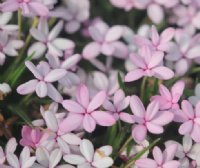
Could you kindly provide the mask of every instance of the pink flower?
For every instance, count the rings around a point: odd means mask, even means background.
[[[92,99],[91,102],[89,98],[89,93],[88,88],[84,85],[82,85],[78,88],[76,96],[77,101],[69,100],[64,100],[62,103],[64,108],[68,110],[70,112],[67,118],[61,123],[60,128],[61,130],[70,131],[74,130],[83,125],[83,128],[88,132],[92,132],[95,130],[96,124],[103,126],[109,126],[114,125],[115,121],[114,117],[110,114],[104,111],[101,111],[99,108],[104,102],[106,98],[106,94],[105,91],[101,91],[96,94]]]
[[[82,23],[88,19],[89,19],[90,13],[90,4],[89,0],[80,0],[82,1],[76,0],[65,0],[64,2],[65,6],[63,7],[59,7],[53,11],[52,10],[51,15],[62,19],[66,21],[67,22],[65,26],[65,28],[66,32],[71,34],[74,33],[80,29]]]
[[[112,147],[110,146],[103,146],[99,148],[94,151],[94,147],[92,143],[88,140],[87,139],[83,139],[80,145],[80,151],[83,156],[74,154],[70,154],[66,155],[63,157],[65,161],[71,164],[76,165],[78,166],[76,167],[94,168],[107,168],[112,166],[113,164],[113,159],[108,155],[111,155],[112,151]]]
[[[25,64],[28,69],[32,72],[36,79],[31,80],[25,83],[18,86],[17,91],[19,94],[25,95],[31,93],[32,93],[35,91],[37,95],[41,98],[48,96],[57,102],[61,102],[62,101],[62,97],[55,87],[50,83],[57,81],[66,75],[66,71],[63,69],[57,69],[51,70],[48,63],[43,61],[41,61],[35,68],[35,66],[32,62],[28,61],[26,61]]]
[[[182,123],[180,127],[179,128],[179,132],[181,135],[185,135],[189,134],[194,141],[198,143],[200,142],[200,109],[200,101],[195,107],[195,109],[193,109],[192,105],[189,101],[185,100],[183,100],[181,104],[182,111],[177,111],[176,114],[175,118],[177,122],[181,122]]]
[[[177,75],[184,75],[189,69],[191,65],[192,61],[192,59],[199,58],[200,56],[200,44],[199,46],[200,39],[200,35],[198,34],[197,34],[193,36],[184,30],[182,29],[177,29],[175,32],[175,42],[173,42],[171,43],[169,48],[167,51],[168,54],[165,56],[166,60],[170,61],[174,63],[174,68]]]
[[[120,89],[121,90],[116,91],[113,98],[113,104],[111,101],[107,100],[104,102],[103,107],[114,116],[117,121],[120,117],[120,115],[123,111],[125,109],[129,106],[130,96],[125,97],[125,96],[124,92]]]
[[[170,69],[162,65],[163,63],[163,61],[164,53],[159,51],[151,51],[149,47],[145,46],[139,51],[139,54],[133,54],[133,52],[130,56],[130,58],[133,63],[133,64],[137,66],[138,67],[131,71],[126,74],[125,79],[126,82],[129,82],[137,80],[143,77],[144,76],[152,77],[153,76],[160,79],[165,80],[171,79],[174,75],[174,72]]]
[[[32,28],[30,31],[31,34],[38,42],[33,43],[28,50],[28,55],[32,55],[34,52],[34,54],[33,58],[37,59],[44,55],[47,49],[48,49],[48,53],[53,55],[54,56],[58,56],[62,57],[64,55],[64,51],[68,50],[72,50],[75,46],[74,42],[68,39],[63,38],[59,38],[58,36],[63,28],[63,21],[59,21],[53,28],[49,33],[48,20],[45,18],[40,18],[40,20],[37,30],[36,28]]]
[[[159,106],[158,102],[154,101],[152,102],[148,105],[146,111],[143,104],[139,98],[140,97],[134,96],[131,97],[130,101],[130,105],[133,115],[131,115],[127,113],[122,113],[120,114],[120,118],[124,121],[128,123],[135,123],[137,124],[133,125],[132,132],[132,136],[136,142],[140,142],[144,141],[147,135],[147,131],[154,134],[160,134],[164,132],[163,126],[171,122],[172,121],[174,116],[173,113],[172,113],[168,111],[159,111]]]
[[[143,158],[142,158],[136,161],[135,163],[138,168],[179,168],[180,164],[179,161],[173,160],[174,157],[177,149],[177,145],[175,144],[173,144],[167,147],[166,148],[162,154],[162,152],[160,148],[156,146],[153,150],[153,158],[155,159]]]
[[[156,95],[151,97],[151,101],[157,101],[159,104],[159,108],[162,110],[171,110],[169,109],[175,110],[179,109],[179,105],[178,102],[183,93],[185,85],[183,81],[177,81],[172,87],[170,92],[167,87],[165,87],[162,83],[159,87],[159,89],[160,95]]]
[[[21,138],[20,143],[22,146],[26,146],[30,147],[35,148],[39,146],[46,140],[47,140],[47,139],[49,135],[46,133],[44,133],[38,128],[33,129],[28,126],[24,125],[21,132],[22,136],[22,140]]]
[[[134,37],[135,43],[141,47],[145,45],[149,46],[151,49],[161,51],[167,51],[169,49],[171,42],[172,38],[173,38],[175,33],[175,29],[174,29],[170,27],[166,29],[159,35],[157,30],[155,26],[153,26],[151,27],[150,36],[150,40],[145,37],[139,36],[137,35]]]
[[[93,25],[89,27],[89,31],[90,35],[94,41],[86,45],[83,50],[83,57],[87,59],[95,58],[96,57],[101,53],[107,56],[112,56],[114,53],[116,48],[115,45],[119,46],[118,45],[118,44],[123,47],[125,46],[120,44],[123,43],[118,41],[122,35],[123,31],[123,27],[119,25],[116,25],[110,28],[108,26],[105,22],[101,21],[99,21]]]
[[[48,8],[42,3],[40,2],[42,1],[36,0],[6,0],[2,5],[2,11],[5,12],[13,12],[19,10],[19,9],[22,10],[23,15],[32,15],[47,16],[49,11],[48,12]]]

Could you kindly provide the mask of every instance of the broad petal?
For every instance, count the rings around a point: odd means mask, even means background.
[[[92,116],[99,125],[104,126],[110,126],[114,124],[115,124],[116,121],[115,121],[114,117],[110,114],[106,112],[102,111],[95,111],[91,113]]]
[[[178,101],[182,95],[185,87],[185,83],[183,81],[179,81],[177,82],[173,85],[171,89],[173,100],[171,101],[175,102],[179,102]]]
[[[154,76],[160,79],[166,80],[170,79],[174,76],[174,72],[170,69],[166,67],[163,66],[157,67],[151,70],[155,73]]]
[[[182,135],[189,134],[192,130],[193,124],[191,120],[184,122],[179,128],[179,133]]]
[[[105,39],[106,42],[116,41],[117,40],[122,36],[123,28],[122,26],[117,25],[112,27],[111,27],[106,34]]]
[[[99,43],[95,42],[92,42],[88,44],[84,47],[83,52],[83,56],[85,59],[89,59],[97,57],[100,53],[101,47]]]
[[[49,83],[54,82],[60,79],[66,75],[67,73],[65,69],[55,69],[53,70],[52,70],[45,76],[44,81],[49,82]]]
[[[130,106],[133,114],[134,114],[139,117],[143,118],[145,113],[145,109],[143,104],[139,98],[139,97],[134,95],[134,96],[131,97],[130,102]]]
[[[160,41],[160,38],[157,30],[156,27],[154,26],[151,27],[151,39],[154,45],[158,45]],[[149,10],[151,10],[150,8]],[[150,7],[151,8],[151,7]]]
[[[43,78],[42,74],[41,74],[32,62],[28,61],[25,62],[26,67],[30,70],[37,79],[42,80]]]
[[[153,156],[156,162],[160,165],[163,163],[163,155],[161,149],[160,151],[160,147],[159,149],[157,146],[153,148]]]
[[[88,89],[85,85],[81,85],[77,90],[76,95],[77,101],[85,108],[87,108],[89,104],[89,95],[90,97]]]
[[[106,92],[105,91],[101,91],[94,96],[89,104],[89,105],[87,109],[88,112],[91,112],[98,108],[102,105],[106,98]]]
[[[174,115],[174,114],[168,111],[159,111],[154,118],[152,118],[151,122],[155,124],[162,125],[160,126],[168,124],[173,121]]]
[[[171,160],[173,161],[169,161],[163,164],[163,168],[179,168],[180,164],[180,162],[175,160]]]
[[[76,113],[84,113],[85,111],[85,110],[81,105],[76,102],[72,100],[64,100],[62,103],[63,107],[69,111],[69,112]]]
[[[19,94],[24,95],[31,93],[33,93],[35,90],[38,83],[38,80],[34,79],[36,80],[31,80],[25,83],[20,85],[19,87],[18,85],[17,91]]]
[[[57,38],[53,41],[53,45],[57,48],[61,50],[73,49],[75,46],[74,42],[70,40],[62,38]]]
[[[35,42],[37,43],[34,43],[29,47],[28,52],[28,56],[34,55],[33,56],[32,58],[34,59],[37,59],[43,56],[47,48],[45,44],[44,46],[44,44],[40,42]]]
[[[47,93],[50,98],[56,102],[61,103],[63,100],[63,98],[56,88],[51,84],[47,83],[47,87],[48,93]]]
[[[127,73],[125,77],[125,82],[131,82],[139,79],[143,77],[144,75],[144,71],[141,69],[136,69],[134,70],[133,70]]]
[[[147,12],[149,17],[155,24],[159,24],[163,19],[164,17],[164,13],[162,7],[157,4],[153,3],[155,4],[151,4],[147,9]]]
[[[164,130],[162,126],[154,124],[155,123],[147,122],[146,124],[148,131],[154,134],[159,134],[163,133]]]
[[[47,127],[51,130],[55,132],[58,130],[58,124],[55,114],[51,111],[46,111],[44,114],[45,124],[46,122]]]
[[[48,36],[48,40],[50,41],[55,39],[59,34],[61,31],[63,27],[64,23],[63,21],[59,21],[50,32]]]
[[[71,114],[61,122],[59,126],[59,131],[64,134],[65,133],[70,132],[76,129],[81,126],[83,120],[83,116],[78,114]]]
[[[47,16],[49,12],[48,8],[46,6],[39,2],[29,2],[29,5],[30,7],[37,15],[42,16]]]
[[[80,145],[80,151],[84,156],[87,160],[87,161],[91,162],[93,159],[94,153],[94,149],[93,145],[89,140],[85,139],[83,139]]]
[[[144,141],[147,135],[147,128],[143,125],[136,125],[132,130],[132,136],[136,142],[139,142],[137,143]]]
[[[90,115],[86,114],[84,117],[83,122],[83,126],[86,131],[90,133],[94,131],[96,126],[96,122],[95,121]]]
[[[66,162],[74,165],[80,165],[86,162],[86,160],[84,159],[85,158],[79,155],[71,154],[67,154],[69,155],[65,155],[63,158]]]
[[[142,158],[140,159],[135,162],[136,166],[138,166],[140,168],[157,168],[157,164],[154,160],[147,158]]]
[[[127,113],[123,113],[125,112],[121,113],[120,114],[120,119],[125,122],[132,124],[134,123],[133,115],[131,115]]]
[[[183,100],[181,104],[182,110],[184,112],[188,118],[189,119],[193,119],[195,114],[194,115],[194,110],[191,103],[189,101],[185,100]]]
[[[45,82],[41,81],[37,83],[36,87],[35,91],[36,89],[36,95],[37,93],[38,97],[43,98],[47,96],[47,86]]]
[[[111,167],[112,166],[114,162],[113,159],[112,159],[109,157],[104,157],[96,161],[92,162],[92,165],[97,168],[107,167]]]
[[[159,107],[159,103],[156,101],[152,101],[148,106],[146,112],[146,119],[149,120],[153,119],[156,114],[158,113]]]
[[[163,153],[164,161],[165,162],[167,162],[173,159],[177,151],[178,145],[176,144],[172,144],[168,146],[167,146]]]

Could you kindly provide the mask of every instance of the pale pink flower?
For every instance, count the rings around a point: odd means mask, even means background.
[[[96,124],[103,126],[110,126],[114,124],[115,120],[113,116],[107,112],[100,110],[99,108],[104,102],[106,98],[106,94],[104,90],[99,92],[90,100],[88,88],[84,85],[81,85],[78,89],[76,95],[76,101],[72,100],[64,100],[62,103],[64,108],[68,110],[70,112],[69,113],[68,117],[64,120],[63,121],[60,126],[61,131],[63,130],[67,131],[71,131],[76,129],[80,127],[81,126],[88,132],[92,132],[95,130]]]
[[[39,147],[48,137],[50,135],[46,133],[41,131],[39,128],[32,128],[28,126],[24,125],[22,128],[21,132],[22,136],[22,140],[21,138],[20,143],[22,146],[26,146],[30,147],[35,148]]]
[[[55,147],[60,149],[64,154],[68,154],[72,152],[70,151],[73,150],[73,146],[77,146],[80,144],[81,140],[76,134],[68,132],[67,127],[65,128],[62,127],[63,124],[62,124],[64,120],[59,120],[59,118],[57,118],[55,113],[51,111],[47,111],[45,112],[44,112],[43,116],[49,135],[49,137],[45,144],[43,146],[50,149],[55,148]]]
[[[23,47],[24,43],[24,42],[20,40],[14,39],[8,36],[8,34],[1,32],[0,33],[0,66],[4,64],[5,62],[6,56],[9,56],[14,57],[18,55],[18,51],[17,50]]]
[[[80,61],[81,57],[79,54],[75,54],[67,57],[66,59],[62,61],[57,57],[53,56],[49,54],[47,56],[48,61],[50,65],[53,69],[59,69],[57,68],[64,69],[66,71],[66,75],[62,78],[57,81],[62,85],[62,86],[70,88],[73,86],[80,84],[80,80],[78,76],[72,71],[73,69],[77,64]]]
[[[42,147],[40,147],[36,149],[36,157],[37,163],[34,163],[32,167],[33,168],[55,168],[55,167],[57,168],[57,166],[61,160],[62,158],[62,151],[59,149],[55,149],[51,151],[49,151],[46,149]]]
[[[200,144],[193,144],[191,137],[189,135],[185,135],[183,138],[183,145],[179,144],[178,142],[174,141],[171,140],[166,142],[165,144],[166,146],[170,146],[172,144],[177,144],[178,147],[176,152],[175,156],[179,158],[179,162],[181,163],[181,167],[185,168],[190,167],[190,160],[188,159],[196,160],[198,155],[199,152],[200,154]]]
[[[89,19],[90,13],[90,4],[89,0],[80,0],[82,1],[76,0],[64,0],[65,7],[59,7],[55,9],[55,10],[51,12],[51,15],[62,19],[66,21],[65,29],[67,33],[74,33],[80,29],[82,23]]]
[[[185,74],[189,69],[191,65],[192,61],[192,59],[199,58],[200,56],[200,44],[199,46],[200,39],[200,35],[198,34],[194,35],[194,36],[182,29],[177,29],[175,32],[175,42],[173,42],[171,43],[169,48],[167,51],[167,55],[165,56],[166,60],[174,62],[174,67],[176,74],[180,76]]]
[[[182,123],[180,127],[179,128],[179,132],[181,135],[185,135],[189,134],[194,141],[198,143],[200,142],[200,124],[200,101],[195,107],[195,109],[193,109],[192,105],[189,101],[185,100],[183,100],[181,104],[181,108],[182,110],[176,112],[175,115],[175,121]]]
[[[5,147],[5,152],[1,146],[0,147],[0,166],[6,162],[6,158],[9,153],[14,153],[17,147],[17,143],[15,138],[10,138],[12,139],[9,139]]]
[[[116,91],[113,97],[113,104],[110,100],[106,100],[103,104],[104,109],[111,113],[115,118],[117,121],[120,117],[120,115],[123,111],[125,109],[129,106],[130,96],[128,96],[126,97],[124,93],[120,88],[118,91]]]
[[[180,164],[180,162],[172,159],[174,158],[177,149],[177,145],[175,144],[171,144],[173,145],[167,146],[163,153],[160,148],[156,146],[156,147],[153,148],[153,159],[147,158],[142,158],[136,161],[135,163],[138,168],[179,168]]]
[[[174,36],[175,32],[175,29],[171,28],[172,27],[166,28],[159,36],[159,34],[155,26],[152,26],[150,32],[149,31],[150,39],[147,38],[143,36],[136,35],[134,38],[136,44],[141,47],[145,45],[150,47],[151,49],[161,51],[167,51],[169,48],[171,44],[171,41]]]
[[[87,59],[89,59],[97,57],[101,53],[107,56],[112,56],[114,53],[116,48],[115,45],[119,46],[118,45],[118,44],[122,46],[122,47],[125,45],[121,44],[123,42],[117,41],[121,38],[123,31],[123,26],[117,25],[113,26],[109,28],[107,24],[105,22],[101,21],[94,23],[96,24],[89,27],[89,31],[90,35],[94,41],[86,45],[83,50],[83,57]]]
[[[31,156],[31,153],[29,148],[28,147],[24,147],[20,154],[20,156],[18,159],[17,155],[16,155],[12,152],[7,153],[6,157],[8,165],[12,167],[13,168],[27,168],[31,167],[34,163],[36,159],[36,157],[35,156]]]
[[[166,80],[170,79],[174,76],[174,72],[170,69],[162,65],[163,63],[163,61],[164,53],[160,51],[151,51],[149,47],[144,46],[139,52],[139,54],[133,54],[135,53],[130,54],[130,58],[134,65],[138,67],[134,69],[126,74],[125,78],[125,82],[129,82],[137,80],[145,76],[151,77],[153,76],[159,79]]]
[[[173,14],[170,20],[171,22],[176,24],[180,27],[181,27],[185,29],[189,32],[193,34],[195,33],[197,29],[200,29],[200,25],[199,21],[200,17],[199,6],[192,4],[187,5],[189,6],[181,5],[181,4],[177,6],[172,10]]]
[[[63,28],[63,21],[59,21],[52,29],[49,33],[48,20],[45,18],[41,18],[37,30],[36,28],[32,28],[30,31],[31,34],[38,42],[33,43],[28,50],[28,55],[32,55],[34,52],[33,58],[39,58],[43,55],[44,55],[47,49],[48,49],[48,53],[54,56],[63,56],[64,54],[63,52],[66,50],[70,50],[74,48],[75,46],[74,42],[68,39],[63,38],[59,38],[58,36]]]
[[[23,15],[27,16],[28,15],[32,15],[47,16],[49,11],[48,12],[48,8],[39,0],[7,0],[4,2],[3,3],[1,7],[1,10],[4,12],[13,12],[19,10],[19,9],[22,10]]]
[[[108,75],[107,75],[104,73],[99,71],[95,71],[91,73],[91,77],[92,79],[91,83],[92,82],[91,86],[89,85],[90,87],[90,91],[95,93],[96,94],[98,92],[103,90],[106,91],[106,92],[108,96],[111,96],[119,89],[120,85],[119,87],[118,76],[118,72],[116,71],[110,71]]]
[[[60,79],[66,75],[66,71],[63,69],[57,69],[51,70],[48,63],[43,61],[42,61],[36,66],[31,62],[30,61],[26,61],[25,64],[28,69],[32,72],[36,79],[31,80],[19,86],[18,85],[17,92],[20,94],[24,95],[29,94],[35,92],[41,98],[48,96],[52,99],[57,102],[61,102],[62,101],[62,97],[55,87],[50,83],[52,83],[59,80]]]
[[[91,168],[95,167],[96,168],[107,168],[112,166],[113,164],[113,159],[110,157],[109,156],[112,152],[112,147],[110,146],[103,146],[99,148],[94,151],[94,147],[92,143],[89,140],[83,139],[80,145],[80,151],[83,156],[74,154],[65,155],[64,158],[65,161],[71,164],[76,165],[79,167],[84,167]]]
[[[172,121],[174,117],[173,113],[169,111],[159,111],[159,106],[158,102],[154,101],[152,102],[148,105],[146,111],[143,104],[139,98],[140,97],[134,96],[131,97],[130,101],[130,105],[133,115],[126,113],[121,113],[120,116],[121,120],[122,120],[128,123],[136,123],[133,125],[132,132],[132,136],[136,142],[141,142],[145,140],[147,135],[147,131],[154,134],[160,134],[164,132],[164,130],[163,126],[166,125]]]
[[[171,91],[165,86],[162,83],[159,87],[159,89],[160,95],[156,95],[151,97],[151,101],[157,101],[159,104],[159,108],[162,110],[175,110],[179,109],[179,105],[178,103],[183,93],[185,85],[183,81],[178,81],[172,86]]]

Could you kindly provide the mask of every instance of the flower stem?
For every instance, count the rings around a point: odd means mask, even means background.
[[[118,153],[119,156],[125,149],[128,145],[133,139],[131,135],[125,142],[124,144],[120,149]]]
[[[141,100],[144,100],[144,96],[146,83],[147,81],[147,77],[144,77],[142,81],[141,88],[140,92]]]
[[[18,39],[21,39],[22,25],[22,12],[20,8],[18,11]]]

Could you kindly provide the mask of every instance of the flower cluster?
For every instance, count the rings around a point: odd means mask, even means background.
[[[0,4],[0,168],[112,168],[200,168],[200,86],[199,82],[200,46],[200,4],[199,0],[111,0],[107,1],[71,0],[3,0]]]

